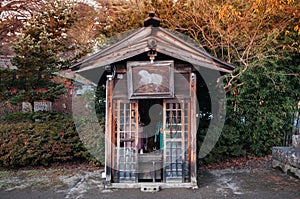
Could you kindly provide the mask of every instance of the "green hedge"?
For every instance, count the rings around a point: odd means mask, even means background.
[[[80,160],[96,161],[88,152],[82,143],[75,129],[75,125],[71,119],[62,119],[58,120],[54,120],[45,122],[25,122],[0,124],[0,137],[1,135],[0,144],[1,145],[0,152],[0,167],[12,167],[33,166],[42,165],[46,166],[52,163]]]
[[[206,157],[202,159],[199,159],[199,163],[200,165],[213,163],[217,162],[221,162],[228,159],[245,156],[247,154],[247,150],[245,146],[247,145],[247,144],[244,139],[243,135],[241,135],[239,131],[233,126],[228,124],[226,124],[223,128],[220,136],[217,143],[216,144]],[[207,129],[204,129],[198,133],[198,148],[200,148],[203,142],[205,136],[207,132]]]
[[[25,122],[46,121],[57,121],[61,120],[70,119],[70,117],[67,113],[59,112],[51,112],[43,111],[39,111],[37,112],[18,112],[7,114],[4,117],[0,118],[0,123],[14,123]]]

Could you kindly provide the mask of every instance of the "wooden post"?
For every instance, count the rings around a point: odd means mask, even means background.
[[[182,171],[182,183],[186,182],[185,181],[185,175],[184,171],[185,167],[185,121],[186,123],[185,118],[185,100],[181,100],[181,129],[182,145],[181,153],[182,161],[181,159],[182,163],[182,167],[181,165]]]
[[[191,179],[191,103],[189,98],[188,105],[188,139],[187,143],[188,147],[187,145],[188,155],[188,168],[189,180],[190,183]]]
[[[110,183],[111,182],[111,178],[112,154],[112,129],[113,128],[112,123],[112,114],[113,106],[112,102],[113,86],[113,81],[112,76],[107,76],[106,89],[107,87],[106,94],[107,98],[106,105],[106,117],[105,144],[105,165],[106,181]]]
[[[120,123],[120,117],[121,119],[120,112],[121,109],[120,100],[117,100],[116,104],[117,114],[117,143],[116,148],[117,154],[116,154],[117,156],[116,157],[117,163],[115,167],[116,171],[117,169],[117,175],[118,173],[117,177],[119,180],[120,175],[120,130],[121,132],[120,128],[121,124]],[[112,152],[115,153],[115,150]]]
[[[164,98],[163,103],[163,182],[166,182],[166,164],[167,166],[166,161],[166,101]]]
[[[196,118],[196,75],[193,73],[191,73],[191,84],[190,82],[191,90],[190,88],[191,94],[191,143],[189,143],[191,146],[191,183],[195,186],[197,186],[197,137]]]
[[[135,164],[136,162],[135,167],[135,181],[137,184],[138,180],[138,174],[139,176],[138,171],[139,167],[138,162],[138,145],[139,139],[138,141],[139,135],[139,126],[138,122],[139,118],[139,110],[138,101],[135,101],[135,106],[136,104],[135,111],[135,123],[136,127],[135,140]]]

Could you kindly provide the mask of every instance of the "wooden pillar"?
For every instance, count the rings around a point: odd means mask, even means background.
[[[163,100],[163,181],[165,184],[166,180],[166,165],[167,167],[166,160],[166,116],[167,118],[166,113],[166,100]]]
[[[196,115],[196,91],[196,74],[192,73],[191,74],[190,80],[190,85],[191,107],[191,143],[188,144],[190,144],[191,152],[190,156],[191,158],[191,167],[190,165],[191,172],[190,170],[191,176],[191,183],[195,186],[197,186],[197,140]]]
[[[139,117],[139,111],[138,102],[136,99],[135,104],[135,124],[136,128],[135,131],[136,129],[135,136],[135,152],[136,150],[135,157],[135,164],[136,162],[135,169],[135,181],[137,184],[138,180],[138,175],[139,167],[138,162],[139,164],[138,159],[138,149],[139,139],[138,141],[139,137],[139,123],[138,125]]]
[[[180,100],[181,108],[181,124],[182,146],[181,153],[182,161],[181,159],[182,163],[182,183],[186,182],[185,181],[185,171],[184,173],[185,167],[185,131],[186,133],[185,125],[186,121],[185,120],[185,100],[180,99],[182,100]]]
[[[106,125],[105,132],[105,165],[106,181],[110,183],[111,181],[111,175],[112,167],[111,169],[112,163],[112,121],[113,123],[112,118],[113,105],[112,101],[113,91],[113,81],[112,76],[107,76],[106,88],[106,122],[105,127]]]

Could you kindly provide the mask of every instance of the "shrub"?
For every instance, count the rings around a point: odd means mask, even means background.
[[[21,122],[40,121],[38,122],[45,121],[62,120],[70,117],[67,113],[59,112],[37,111],[39,112],[17,112],[5,115],[0,121],[2,122],[0,123],[16,123]]]
[[[53,120],[40,123],[24,122],[4,124],[0,124],[0,137],[1,135],[0,144],[1,145],[0,152],[0,167],[11,167],[34,166],[41,165],[46,166],[52,163],[80,160],[97,162],[86,149],[80,139],[76,131],[74,123],[71,119],[61,119],[59,120]],[[94,140],[94,142],[99,142],[99,140]]]
[[[2,118],[1,119],[1,123],[11,123],[31,121],[31,117],[32,113],[28,112],[14,112],[16,113],[11,113],[6,115]]]
[[[210,153],[205,157],[198,162],[201,164],[207,164],[226,160],[227,159],[244,156],[246,153],[246,147],[247,143],[245,143],[242,137],[243,136],[238,133],[240,132],[235,129],[235,127],[229,124],[226,124],[223,129],[220,137],[218,141]],[[200,148],[206,132],[205,130],[201,130],[199,134],[198,148]]]

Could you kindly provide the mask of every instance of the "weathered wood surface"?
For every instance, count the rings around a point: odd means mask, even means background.
[[[192,183],[187,183],[169,182],[165,182],[159,183],[161,182],[157,182],[154,184],[158,186],[161,188],[159,189],[174,188],[198,188],[198,186]],[[143,186],[151,186],[153,185],[152,181],[151,183],[144,182],[140,182],[142,183],[110,183],[112,184],[105,187],[108,188],[113,188],[111,189],[118,188],[140,188]]]
[[[206,67],[215,70],[226,72],[231,72],[234,68],[233,66],[222,61],[216,58],[209,54],[202,48],[198,48],[181,39],[170,32],[162,28],[146,27],[148,28],[142,28],[134,33],[130,35],[126,38],[107,48],[79,63],[73,66],[74,70],[84,71],[89,70],[107,65],[121,61],[140,54],[144,52],[148,52],[150,50],[148,46],[148,40],[153,39],[157,40],[156,51],[188,62],[195,65],[199,65],[202,67]]]
[[[106,128],[107,126],[105,133],[105,167],[106,177],[106,181],[110,182],[111,181],[111,177],[112,159],[112,142],[111,144],[112,138],[112,123],[113,125],[112,116],[113,107],[112,100],[112,96],[113,88],[114,82],[113,84],[113,79],[109,78],[107,81],[107,89],[106,94],[107,98],[106,111]]]
[[[191,121],[191,139],[190,141],[191,149],[190,153],[191,157],[191,163],[190,167],[191,177],[191,183],[197,184],[197,140],[196,115],[196,80],[196,75],[190,74],[193,75],[193,82],[191,82]]]

